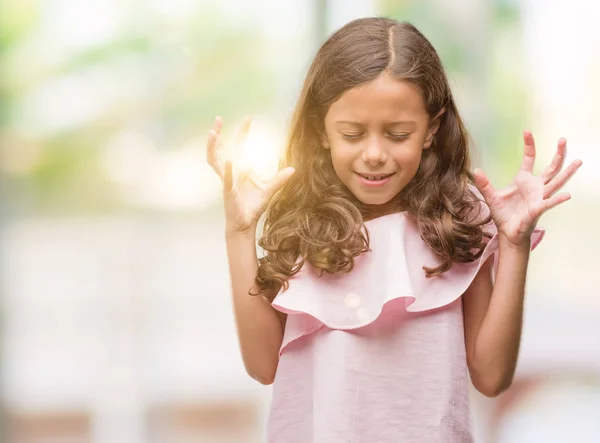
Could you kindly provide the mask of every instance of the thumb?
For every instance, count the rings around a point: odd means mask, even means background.
[[[223,179],[224,181],[224,190],[225,194],[232,192],[235,184],[233,173],[233,166],[231,161],[227,160],[225,164],[224,175]]]
[[[274,195],[288,180],[295,172],[295,169],[292,167],[286,167],[276,173],[274,177],[269,180],[266,185],[267,190],[269,195],[270,196]]]
[[[475,185],[482,195],[487,203],[490,204],[493,199],[493,195],[496,191],[482,169],[477,168],[473,171],[475,179]]]
[[[234,174],[233,168],[233,164],[231,161],[227,160],[225,164],[224,177],[224,185],[223,192],[226,199],[233,200],[237,198],[239,192],[238,189],[238,183],[244,180],[245,176],[245,172],[243,170],[240,174],[239,172]]]

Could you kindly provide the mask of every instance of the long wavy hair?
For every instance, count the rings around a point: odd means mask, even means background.
[[[432,147],[423,151],[421,162],[415,177],[397,196],[394,203],[403,210],[410,221],[418,225],[422,240],[439,256],[439,265],[433,268],[423,267],[426,277],[433,277],[448,271],[454,263],[472,262],[480,257],[488,237],[482,226],[490,220],[479,216],[480,200],[469,188],[475,181],[470,169],[467,132],[459,115],[439,56],[429,41],[412,24],[384,18],[364,18],[350,22],[332,35],[320,48],[308,72],[292,119],[289,138],[282,166],[293,166],[297,171],[270,201],[265,214],[263,232],[258,245],[265,251],[260,260],[255,282],[258,293],[271,299],[279,288],[287,289],[289,279],[308,263],[321,272],[334,273],[353,270],[355,257],[369,250],[369,237],[363,221],[367,210],[340,181],[333,168],[329,150],[321,148],[325,132],[324,120],[329,107],[346,91],[370,81],[385,73],[390,73],[397,79],[417,85],[422,92],[428,114],[432,118],[445,107]]]

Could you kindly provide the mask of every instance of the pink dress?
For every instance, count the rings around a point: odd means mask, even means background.
[[[291,281],[287,291],[280,292],[273,302],[274,308],[288,315],[273,392],[268,428],[268,442],[273,443],[472,443],[468,397],[469,378],[466,362],[461,296],[469,286],[482,264],[494,253],[497,266],[498,240],[493,222],[485,229],[494,235],[487,245],[481,258],[473,263],[456,265],[441,277],[426,279],[422,266],[437,264],[436,257],[421,239],[417,228],[400,212],[366,222],[371,241],[371,250],[357,258],[353,272],[320,277],[307,265]],[[536,228],[532,238],[532,250],[544,236],[543,228]]]

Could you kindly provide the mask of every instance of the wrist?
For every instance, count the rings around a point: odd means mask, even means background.
[[[518,242],[510,241],[506,236],[499,232],[499,249],[509,250],[513,252],[520,253],[529,253],[531,249],[531,235],[524,239]]]
[[[257,226],[254,224],[246,228],[242,229],[226,226],[225,233],[226,239],[233,239],[231,240],[240,239],[251,239],[254,241],[256,238],[256,232]]]

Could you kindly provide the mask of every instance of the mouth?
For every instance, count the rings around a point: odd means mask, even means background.
[[[386,174],[364,174],[356,172],[359,176],[366,180],[374,182],[378,182],[386,179],[390,177],[395,174],[395,172]]]
[[[395,173],[372,174],[370,173],[364,174],[356,172],[360,183],[364,186],[370,188],[377,188],[382,187],[388,184],[391,180],[391,178]]]

